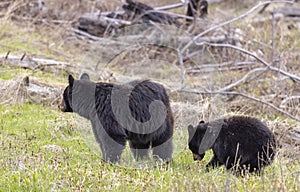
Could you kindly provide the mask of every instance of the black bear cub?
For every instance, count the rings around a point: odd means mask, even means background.
[[[90,120],[91,122],[94,135],[101,148],[103,160],[109,162],[113,163],[119,160],[122,152],[128,140],[132,153],[136,159],[147,158],[150,147],[153,152],[153,157],[168,163],[172,159],[173,146],[172,142],[173,134],[173,118],[168,96],[166,91],[162,85],[146,80],[135,81],[122,85],[118,85],[110,83],[95,83],[90,81],[88,74],[83,74],[79,80],[74,80],[73,76],[69,74],[69,84],[65,89],[63,93],[63,99],[59,107],[64,112],[74,112]]]
[[[195,128],[191,125],[188,126],[189,138],[189,148],[192,152],[195,160],[202,160],[207,150],[212,149],[213,153],[213,157],[210,162],[206,165],[206,169],[208,172],[209,167],[216,167],[224,164],[228,170],[231,170],[236,173],[253,172],[259,172],[263,167],[272,163],[275,153],[275,141],[274,134],[270,131],[268,127],[259,120],[255,118],[243,116],[232,116],[232,117],[216,120],[206,123],[202,120]]]

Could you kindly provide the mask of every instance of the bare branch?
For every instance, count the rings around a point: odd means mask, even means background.
[[[300,96],[292,96],[285,98],[281,103],[281,105],[284,105],[291,100],[298,100],[296,99],[300,100]]]
[[[217,63],[213,64],[202,64],[194,67],[190,67],[186,68],[186,73],[199,73],[210,72],[223,71],[239,70],[244,69],[248,69],[252,67],[253,65],[257,65],[257,62],[252,61],[238,62],[234,62],[230,61],[232,62]]]
[[[227,91],[234,87],[238,86],[240,84],[245,82],[250,76],[250,75],[259,71],[267,71],[268,69],[268,67],[264,67],[266,68],[256,68],[250,71],[247,74],[243,75],[245,76],[235,82],[228,85],[222,88],[215,92],[222,92]]]
[[[70,31],[72,31],[77,34],[92,40],[95,41],[101,41],[103,38],[98,37],[85,32],[74,28],[69,28]]]
[[[160,11],[164,10],[168,10],[178,8],[184,6],[185,3],[177,3],[175,4],[167,5],[159,7],[154,8],[154,10],[158,10],[156,11],[162,10]],[[106,16],[112,13],[110,12],[102,12],[101,15]],[[119,14],[123,14],[126,12],[122,11],[117,11],[113,13]]]
[[[242,61],[238,62],[228,61],[230,62],[216,63],[202,64],[194,67],[192,68],[186,68],[190,70],[194,69],[209,68],[211,68],[224,67],[235,64],[235,65],[239,66],[243,66],[244,65],[248,66],[256,64],[256,62],[250,61]]]
[[[254,58],[263,64],[267,67],[269,68],[267,69],[276,72],[278,72],[283,75],[287,76],[296,81],[299,83],[300,83],[300,77],[296,75],[289,73],[280,69],[276,67],[271,66],[270,64],[263,59],[254,54],[247,50],[230,44],[217,44],[213,43],[201,42],[202,43],[197,43],[197,45],[207,45],[215,47],[222,47],[231,48],[237,50]]]
[[[153,9],[158,10],[168,10],[177,8],[181,7],[185,5],[185,3],[175,3],[177,4],[173,4],[159,7]]]

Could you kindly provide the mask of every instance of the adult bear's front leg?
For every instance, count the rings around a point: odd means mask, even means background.
[[[111,138],[100,142],[100,144],[102,152],[102,158],[105,162],[114,163],[118,162],[120,159],[123,151],[125,148],[126,142],[125,138],[123,141],[120,141],[116,142]]]

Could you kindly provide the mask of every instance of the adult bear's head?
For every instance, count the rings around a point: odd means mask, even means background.
[[[72,98],[74,85],[75,81],[74,77],[71,75],[69,75],[68,78],[68,85],[65,89],[63,93],[63,97],[61,102],[58,107],[59,107],[60,110],[64,112],[73,112]],[[88,74],[84,73],[83,73],[80,78],[80,80],[87,81],[91,80],[90,79]]]

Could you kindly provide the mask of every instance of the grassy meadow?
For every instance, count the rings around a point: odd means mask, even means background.
[[[1,172],[0,181],[0,191],[299,191],[299,177],[300,163],[282,156],[279,152],[272,166],[267,167],[261,175],[248,175],[244,177],[237,177],[227,171],[222,167],[205,173],[205,165],[212,156],[211,151],[206,155],[204,160],[200,162],[194,162],[186,144],[186,128],[176,128],[174,139],[174,159],[169,165],[155,165],[145,162],[144,166],[136,166],[128,165],[125,161],[133,161],[128,149],[125,150],[122,160],[117,166],[101,162],[101,154],[95,143],[91,131],[78,125],[78,118],[82,125],[88,126],[87,122],[76,115],[60,113],[57,109],[33,104],[0,106],[0,123],[1,151],[0,168]]]

